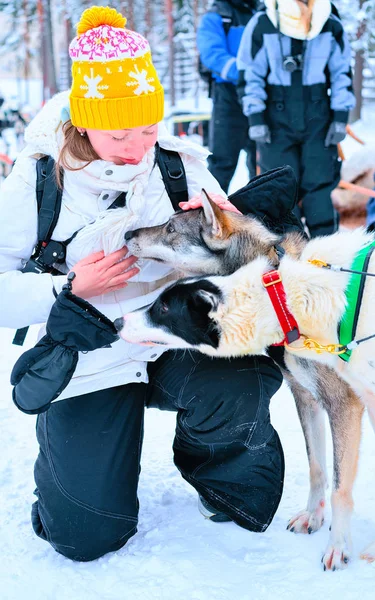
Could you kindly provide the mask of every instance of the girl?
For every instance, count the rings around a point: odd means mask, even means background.
[[[137,488],[139,475],[145,405],[177,412],[176,436],[173,447],[175,463],[184,478],[198,491],[205,514],[214,520],[228,519],[252,531],[264,531],[271,521],[281,498],[284,470],[282,447],[269,418],[269,401],[282,382],[279,370],[268,357],[215,360],[197,354],[163,353],[161,349],[127,344],[120,339],[112,347],[81,354],[73,379],[49,410],[38,416],[37,433],[40,450],[35,467],[37,500],[32,507],[32,524],[37,535],[50,543],[56,551],[74,560],[89,561],[122,547],[136,531],[138,510]],[[183,207],[192,208],[202,187],[215,194],[219,205],[228,208],[221,189],[204,165],[205,151],[167,135],[159,124],[163,117],[163,90],[153,65],[148,42],[137,33],[124,28],[126,20],[112,8],[93,7],[84,11],[71,47],[73,82],[69,97],[63,92],[48,102],[26,131],[27,145],[2,188],[0,208],[2,231],[0,262],[2,301],[0,325],[17,328],[46,321],[55,298],[66,281],[65,275],[20,273],[36,244],[38,219],[35,186],[36,159],[47,154],[56,160],[58,182],[63,186],[62,205],[52,239],[64,241],[76,234],[67,247],[65,271],[74,270],[73,293],[89,301],[112,320],[151,301],[168,281],[178,276],[167,267],[148,260],[138,264],[123,245],[126,230],[165,222],[174,211],[155,160],[155,145],[179,152],[185,168],[190,202]],[[127,193],[124,206],[108,210],[121,192]]]

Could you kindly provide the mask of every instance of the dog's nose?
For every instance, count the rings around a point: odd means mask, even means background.
[[[131,230],[126,232],[124,238],[125,236],[125,241],[129,241],[134,235],[134,233],[136,232]]]
[[[118,332],[122,330],[124,326],[124,318],[122,317],[115,319],[113,323],[116,330]]]

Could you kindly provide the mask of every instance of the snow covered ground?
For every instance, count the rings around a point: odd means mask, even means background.
[[[0,448],[0,485],[1,493],[0,516],[0,597],[5,600],[176,600],[269,600],[276,598],[287,600],[312,600],[322,596],[332,600],[373,599],[375,565],[364,564],[358,557],[360,551],[375,539],[375,519],[371,509],[375,504],[375,437],[365,416],[359,473],[354,490],[355,506],[353,521],[353,561],[344,572],[324,573],[319,560],[329,536],[330,509],[322,529],[313,535],[295,535],[285,530],[288,518],[305,506],[308,489],[308,472],[303,439],[293,400],[287,388],[283,387],[272,401],[272,420],[281,437],[286,459],[286,474],[284,494],[273,522],[264,534],[255,534],[241,529],[232,523],[215,524],[204,519],[198,511],[196,493],[180,476],[173,464],[171,448],[173,437],[175,415],[153,409],[147,411],[142,471],[139,489],[140,507],[139,531],[123,549],[91,563],[74,563],[55,553],[51,547],[33,534],[29,520],[30,506],[33,501],[33,463],[38,451],[34,433],[35,418],[18,412],[11,402],[9,372],[20,351],[10,344],[13,332],[4,328],[1,332],[0,363],[0,383],[2,392],[0,402],[1,435]],[[328,462],[330,473],[332,469],[331,447],[329,443]]]
[[[11,401],[10,370],[21,351],[10,344],[14,331],[0,329],[0,517],[0,600],[189,600],[311,600],[324,597],[330,600],[371,600],[374,596],[375,564],[369,565],[359,560],[359,552],[375,539],[375,519],[371,507],[375,507],[375,440],[366,414],[364,419],[359,471],[354,490],[355,507],[352,523],[354,550],[351,564],[342,572],[324,572],[319,561],[329,537],[330,510],[328,506],[325,524],[320,531],[310,536],[292,534],[285,529],[288,519],[306,505],[308,489],[308,471],[303,438],[293,400],[287,388],[283,387],[271,402],[272,421],[281,436],[286,460],[286,474],[283,498],[273,522],[264,534],[254,534],[241,529],[232,523],[215,524],[204,519],[198,511],[196,493],[180,476],[173,464],[171,448],[173,439],[175,415],[153,409],[147,412],[142,468],[139,490],[140,508],[139,531],[123,549],[91,563],[74,563],[55,553],[51,547],[33,534],[29,520],[30,506],[34,499],[33,464],[37,454],[35,435],[35,418],[18,412]],[[366,118],[354,129],[368,141],[375,136],[375,122]],[[242,158],[232,185],[232,191],[245,183],[244,162]],[[332,473],[332,450],[328,443],[328,468]],[[30,334],[26,347],[33,345],[34,331]]]

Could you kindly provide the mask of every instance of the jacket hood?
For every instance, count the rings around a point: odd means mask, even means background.
[[[330,0],[309,0],[307,7],[301,2],[297,0],[264,0],[267,15],[275,27],[279,27],[281,33],[291,38],[303,40],[309,40],[315,38],[321,31],[324,25],[331,13],[331,4]],[[310,23],[310,28],[306,23],[306,18]]]
[[[62,124],[69,119],[69,96],[70,90],[57,94],[47,102],[41,110],[31,122],[26,129],[25,134],[26,147],[21,154],[29,156],[38,155],[51,155],[56,161],[63,141]],[[176,151],[198,159],[203,160],[208,157],[209,152],[204,148],[185,139],[181,139],[175,136],[170,135],[163,121],[159,125],[158,141],[160,146],[166,149]]]

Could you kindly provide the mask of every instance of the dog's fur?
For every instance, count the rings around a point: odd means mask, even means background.
[[[288,366],[297,377],[293,377],[288,370],[284,372],[294,395],[305,437],[310,467],[310,492],[306,510],[302,511],[289,521],[288,529],[295,532],[312,533],[320,528],[324,520],[325,490],[327,486],[325,455],[324,408],[329,415],[334,447],[334,472],[332,502],[332,524],[329,544],[323,557],[324,568],[335,569],[343,567],[349,560],[351,551],[350,528],[350,517],[352,510],[352,488],[356,473],[363,407],[353,390],[330,367],[289,355]],[[204,199],[204,209],[177,213],[165,225],[128,232],[127,243],[130,251],[138,256],[166,262],[189,274],[230,274],[243,265],[258,257],[266,257],[270,265],[277,266],[279,262],[277,244],[287,251],[288,257],[300,258],[307,242],[299,235],[291,232],[282,239],[265,228],[259,220],[220,210],[208,199]],[[183,346],[196,347],[198,340],[200,351],[205,347],[209,353],[220,346],[220,330],[217,322],[209,317],[213,306],[221,304],[219,289],[214,281],[188,280],[165,291],[152,306],[126,317],[126,323],[122,335],[132,341],[149,341],[132,326],[133,319],[146,318],[153,324],[152,330],[147,326],[147,337],[152,338],[152,343],[165,341],[166,322],[169,341],[173,347],[181,345],[181,336],[186,342]],[[371,551],[363,556],[371,561]],[[176,332],[175,340],[170,338],[170,332]],[[238,338],[234,338],[236,348]]]

